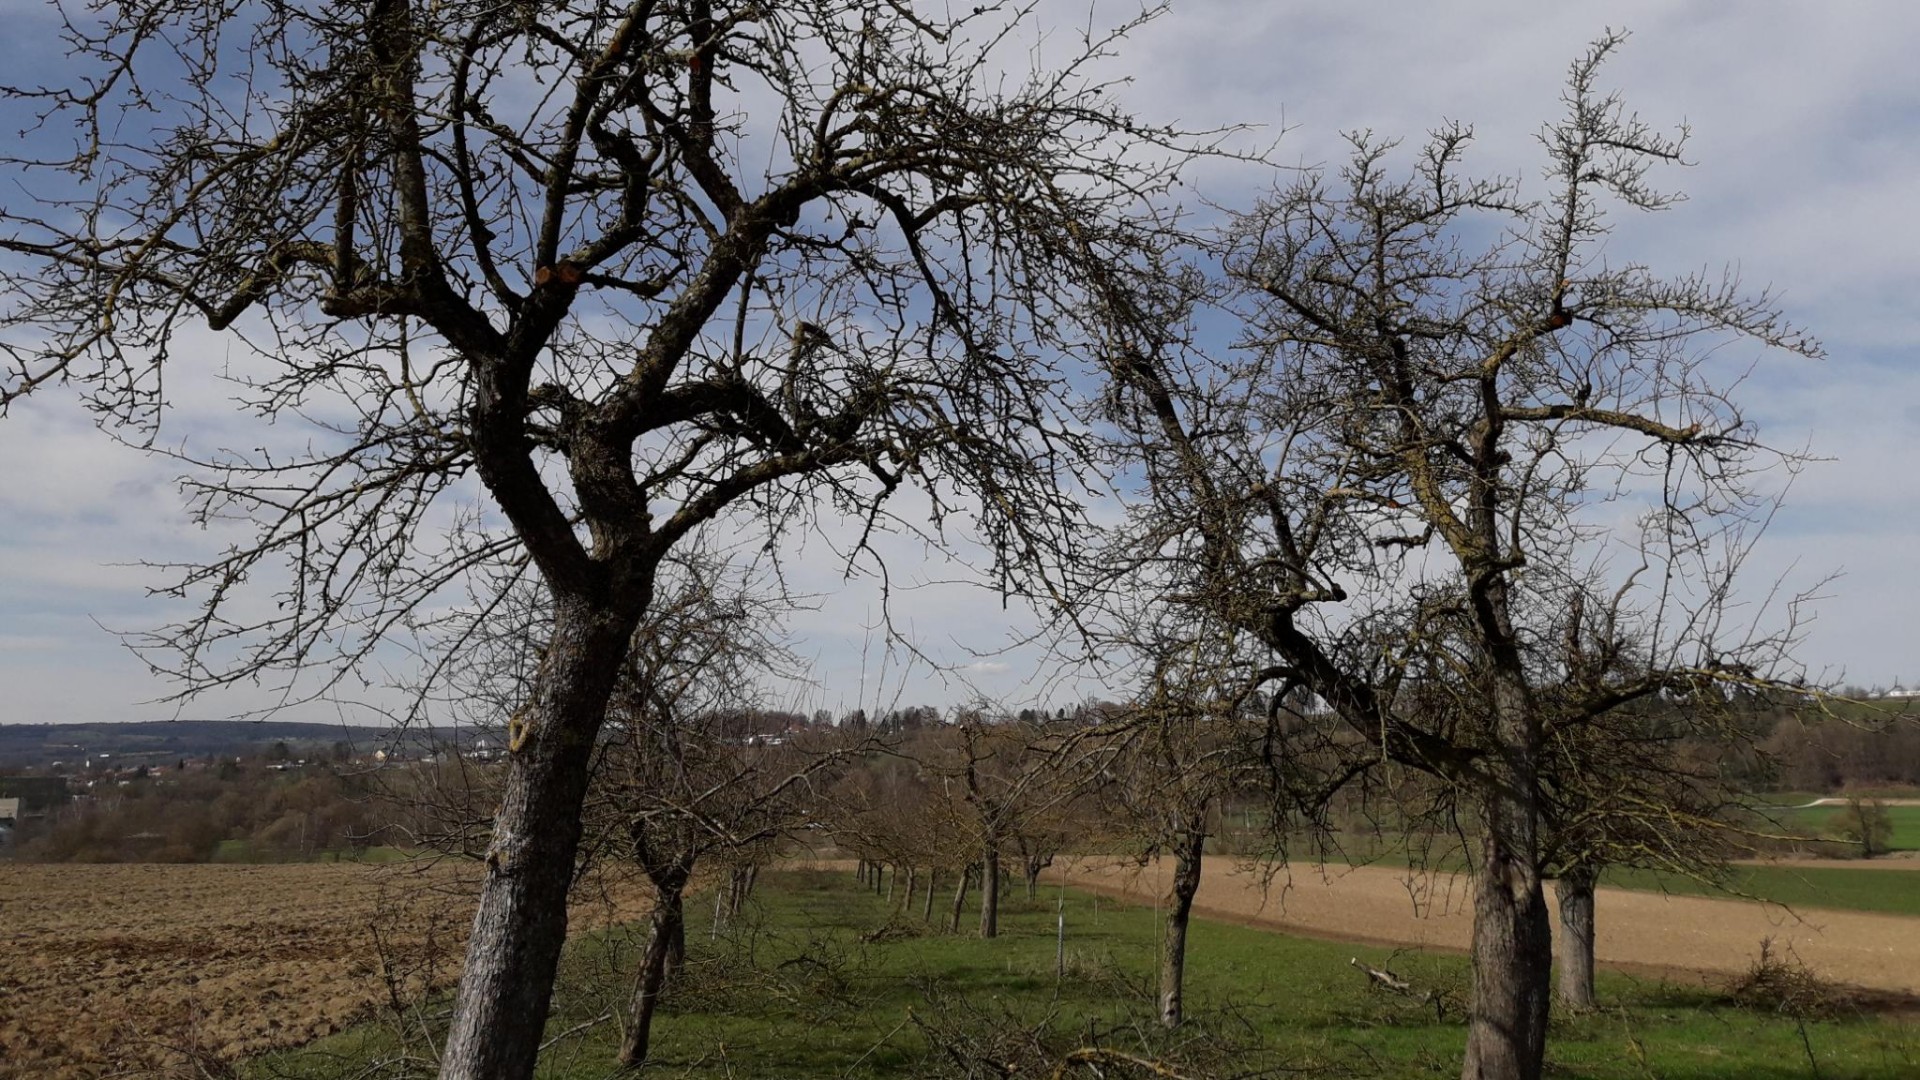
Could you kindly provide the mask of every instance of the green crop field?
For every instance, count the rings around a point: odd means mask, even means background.
[[[1602,884],[1615,887],[1694,895],[1749,897],[1799,908],[1828,908],[1920,916],[1920,870],[1908,871],[1848,868],[1843,862],[1832,868],[1810,868],[1744,865],[1735,867],[1724,888],[1687,878],[1617,868],[1607,871]]]
[[[1770,812],[1780,824],[1803,831],[1810,835],[1830,838],[1839,836],[1842,815],[1846,808],[1838,805],[1806,806],[1814,797],[1807,797],[1786,805],[1778,805]],[[1892,850],[1920,850],[1920,806],[1895,806],[1882,806],[1892,827],[1890,846]]]
[[[1064,1053],[1091,1046],[1172,1065],[1187,1076],[1457,1076],[1467,971],[1462,958],[1316,941],[1230,925],[1196,922],[1189,949],[1189,1025],[1169,1035],[1152,1024],[1152,981],[1158,921],[1152,910],[1071,892],[1065,894],[1066,977],[1056,977],[1055,900],[1010,899],[998,941],[925,932],[916,918],[890,926],[886,906],[841,874],[768,874],[748,920],[714,940],[703,923],[691,927],[689,968],[669,994],[656,1026],[652,1072],[677,1077],[1049,1076]],[[1803,1022],[1767,1009],[1749,1009],[1715,988],[1603,974],[1599,1013],[1555,1019],[1548,1072],[1553,1076],[1877,1080],[1920,1075],[1920,1026],[1861,1013]],[[543,1078],[598,1078],[610,1075],[630,948],[616,934],[577,942],[563,967],[560,1002],[548,1034],[561,1036],[543,1057]],[[276,1080],[430,1076],[424,1045],[401,1048],[384,1025],[372,1024],[299,1050],[249,1062],[245,1075]],[[1441,1007],[1373,989],[1349,963],[1351,957],[1395,971],[1441,999]],[[1059,1076],[1142,1076],[1138,1068],[1107,1066]]]

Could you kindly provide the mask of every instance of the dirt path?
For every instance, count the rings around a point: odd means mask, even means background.
[[[1902,995],[1920,993],[1920,918],[1812,909],[1793,914],[1774,905],[1603,888],[1597,891],[1597,957],[1604,963],[1647,969],[1682,970],[1730,975],[1746,972],[1762,940],[1771,937],[1776,950],[1789,949],[1823,978]],[[1195,909],[1201,914],[1338,939],[1461,950],[1468,947],[1471,927],[1471,890],[1465,877],[1382,867],[1298,866],[1264,888],[1258,878],[1216,860],[1205,867]],[[1053,879],[1150,902],[1166,895],[1169,869],[1163,862],[1142,869],[1131,860],[1088,860],[1049,873]]]

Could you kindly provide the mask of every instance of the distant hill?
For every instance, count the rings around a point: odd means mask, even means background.
[[[298,757],[323,756],[344,741],[355,754],[398,748],[408,755],[453,744],[457,732],[450,728],[412,730],[306,722],[250,721],[156,721],[152,722],[0,725],[0,771],[36,767],[107,755],[109,760],[148,764],[193,757],[254,755],[269,751],[275,743],[284,743]],[[486,734],[460,728],[459,739],[462,745]]]

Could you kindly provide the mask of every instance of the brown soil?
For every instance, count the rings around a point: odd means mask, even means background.
[[[1596,895],[1597,958],[1605,964],[1642,970],[1738,975],[1747,972],[1763,940],[1771,937],[1776,955],[1785,950],[1827,980],[1903,996],[1920,993],[1920,919],[1893,915],[1815,910],[1791,913],[1775,905],[1600,888]],[[1217,859],[1205,867],[1195,909],[1199,914],[1339,939],[1464,951],[1470,942],[1472,891],[1465,876],[1380,867],[1296,866],[1267,882]],[[1142,868],[1134,860],[1088,859],[1052,874],[1074,884],[1153,903],[1168,892],[1168,868],[1158,863]]]
[[[374,867],[357,864],[9,866],[0,874],[0,1078],[87,1078],[117,1076],[199,1076],[196,1066],[308,1041],[455,980],[478,878],[474,865],[418,862]],[[630,918],[645,908],[630,901],[598,908],[597,918]]]

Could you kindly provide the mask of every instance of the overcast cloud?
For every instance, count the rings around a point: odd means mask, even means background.
[[[1277,161],[1305,165],[1338,163],[1341,131],[1363,128],[1413,141],[1445,119],[1472,123],[1478,136],[1474,165],[1539,185],[1533,133],[1555,114],[1566,64],[1608,24],[1634,33],[1605,76],[1655,126],[1691,125],[1690,167],[1663,176],[1691,198],[1657,219],[1622,220],[1608,253],[1676,272],[1733,262],[1750,285],[1775,287],[1790,315],[1825,340],[1826,362],[1764,357],[1740,399],[1772,443],[1809,448],[1825,459],[1805,472],[1750,568],[1757,583],[1782,574],[1805,586],[1836,570],[1803,653],[1812,670],[1863,684],[1920,680],[1914,623],[1920,604],[1913,535],[1920,530],[1920,374],[1909,355],[1920,334],[1920,217],[1911,208],[1920,180],[1920,73],[1909,53],[1920,36],[1920,6],[1903,3],[1632,2],[1603,4],[1185,2],[1140,32],[1110,69],[1133,79],[1122,92],[1142,118],[1194,126],[1254,122],[1248,145],[1275,143]],[[173,710],[145,703],[168,691],[102,627],[140,630],[178,612],[144,593],[163,579],[129,564],[215,551],[224,537],[188,526],[170,479],[178,468],[109,442],[58,389],[20,406],[0,429],[0,723],[164,718]],[[1103,678],[1067,679],[1039,668],[1035,648],[1010,648],[1033,630],[1030,618],[961,580],[971,572],[940,562],[916,539],[888,541],[894,620],[928,656],[954,669],[942,675],[888,650],[874,578],[844,579],[833,527],[789,551],[789,584],[815,602],[793,620],[794,649],[814,665],[814,687],[791,690],[791,704],[810,708],[954,703],[982,693],[1016,706],[1099,691]],[[214,443],[246,427],[209,381],[177,387],[170,436]],[[1258,173],[1219,164],[1196,173],[1189,204],[1250,202]],[[16,34],[0,53],[18,72],[56,51],[45,35]],[[263,694],[242,691],[189,705],[184,716],[216,717],[262,704]],[[1062,3],[1044,9],[1059,35],[1086,21],[1087,5]],[[0,12],[26,15],[15,27],[45,26],[34,6],[0,2]],[[219,345],[210,339],[185,358],[214,368]],[[0,128],[25,126],[17,104],[0,103]],[[1126,5],[1096,5],[1098,22],[1124,14]]]

